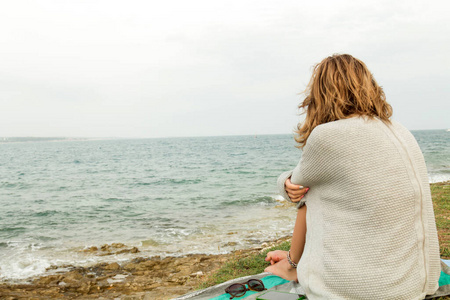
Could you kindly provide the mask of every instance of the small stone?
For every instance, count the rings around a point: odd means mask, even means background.
[[[139,264],[133,263],[129,263],[125,265],[124,265],[123,269],[130,271],[132,270],[137,269],[138,265]]]
[[[100,249],[103,251],[106,251],[110,249],[110,245],[106,244],[102,245]]]
[[[75,271],[70,271],[64,275],[64,280],[67,281],[73,282],[77,282],[82,279],[82,275],[79,272]]]
[[[79,292],[84,293],[88,293],[90,289],[91,284],[89,283],[91,282],[84,282],[86,283],[82,283],[82,285],[76,290]]]
[[[202,271],[200,271],[190,274],[190,277],[200,277],[204,275]]]
[[[93,247],[90,247],[86,249],[83,250],[83,252],[93,252],[98,251],[98,248],[95,246],[91,246]]]
[[[198,261],[203,262],[211,259],[211,257],[209,256],[203,256],[199,258],[201,259]]]
[[[115,263],[108,264],[108,265],[104,267],[104,269],[109,270],[118,270],[120,269],[120,265],[118,263],[114,262]]]

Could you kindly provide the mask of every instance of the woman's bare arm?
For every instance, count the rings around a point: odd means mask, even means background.
[[[306,225],[306,218],[307,206],[305,205],[298,209],[297,214],[296,222],[294,228],[291,244],[290,256],[293,262],[298,263],[303,253],[304,247],[305,246],[307,226]]]
[[[297,210],[297,216],[292,239],[291,245],[290,256],[293,262],[298,263],[303,253],[304,248],[306,239],[306,215],[307,209],[306,205]],[[271,261],[272,265],[265,269],[266,272],[270,272],[283,278],[289,280],[297,280],[297,273],[296,269],[292,267],[289,263],[286,258],[287,252],[277,250],[267,253],[266,261]]]

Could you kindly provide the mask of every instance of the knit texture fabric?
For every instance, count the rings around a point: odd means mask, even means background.
[[[394,121],[391,126],[377,119],[371,120],[361,116],[327,123],[317,126],[307,140],[300,162],[293,171],[284,173],[279,177],[278,184],[283,196],[289,199],[284,190],[284,182],[290,175],[292,183],[311,187],[299,206],[307,204],[307,230],[305,248],[297,269],[299,282],[310,299],[421,299],[437,290],[440,271],[439,247],[427,171],[423,156],[417,142],[409,131]]]

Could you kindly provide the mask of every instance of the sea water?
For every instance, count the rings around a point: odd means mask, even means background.
[[[102,262],[127,260],[134,256],[181,255],[192,253],[223,253],[238,249],[259,246],[263,242],[291,234],[296,216],[294,207],[285,207],[276,189],[276,178],[282,172],[295,167],[301,155],[291,135],[267,135],[263,136],[242,136],[117,140],[106,140],[0,143],[0,280],[19,280],[44,273],[49,266],[86,265]],[[413,131],[425,156],[431,182],[450,180],[450,131]],[[82,249],[116,242],[138,247],[141,252],[136,254],[127,253],[109,256],[87,255]]]

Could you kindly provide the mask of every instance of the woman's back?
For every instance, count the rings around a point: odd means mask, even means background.
[[[317,126],[310,135],[304,149],[301,161],[291,177],[291,182],[309,186],[310,190],[304,199],[307,206],[307,230],[305,248],[298,269],[298,279],[310,299],[320,298],[343,299],[373,298],[386,299],[420,299],[436,291],[440,271],[438,242],[426,168],[421,152],[413,136],[402,126],[394,122],[390,126],[376,119],[355,117],[327,123]]]

